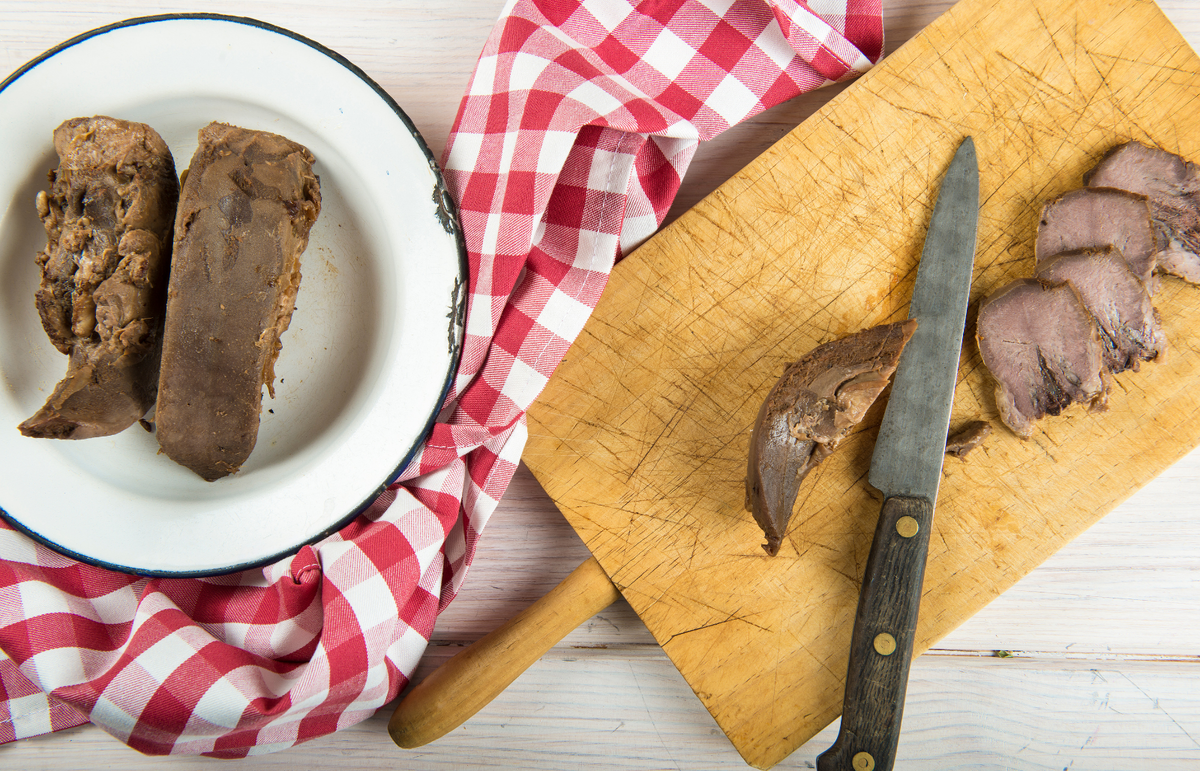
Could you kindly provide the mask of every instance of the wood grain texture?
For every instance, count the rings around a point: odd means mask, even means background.
[[[962,136],[973,135],[981,157],[982,212],[973,301],[1033,267],[1033,235],[1042,202],[1077,185],[1090,164],[1116,141],[1137,138],[1200,158],[1200,61],[1152,2],[1024,0],[1005,4],[964,0],[621,264],[588,325],[530,414],[531,440],[524,459],[748,763],[765,769],[789,754],[838,715],[853,610],[879,504],[863,482],[880,409],[808,481],[779,557],[767,558],[741,499],[743,466],[754,411],[783,366],[823,341],[904,316],[937,178]],[[966,463],[947,463],[932,540],[916,650],[928,648],[1200,442],[1200,411],[1194,386],[1200,362],[1191,331],[1200,321],[1200,290],[1170,280],[1156,299],[1174,350],[1167,361],[1118,378],[1107,414],[1071,413],[1046,423],[1028,443],[1000,431]],[[965,346],[952,425],[979,417],[997,420],[991,382],[972,343]]]
[[[206,758],[140,756],[91,726],[0,747],[0,767],[23,771],[90,769],[210,771],[215,767],[252,771],[407,769],[433,771],[515,768],[524,771],[647,771],[651,769],[744,771],[746,766],[707,712],[701,709],[672,663],[649,649],[584,652],[562,649],[547,655],[474,719],[435,744],[409,752],[398,751],[385,732],[389,713],[382,711],[369,720],[288,751],[218,764]],[[1123,771],[1195,771],[1197,754],[1194,739],[1200,724],[1200,693],[1187,678],[1187,665],[1117,662],[1100,665],[1066,661],[926,656],[913,662],[905,725],[898,750],[897,771]],[[833,742],[837,725],[824,730],[779,764],[778,770],[812,770],[817,756]],[[619,684],[632,681],[638,686],[627,689]]]

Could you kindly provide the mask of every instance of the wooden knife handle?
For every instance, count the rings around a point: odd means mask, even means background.
[[[388,726],[390,736],[400,748],[412,749],[434,741],[462,724],[497,696],[524,671],[571,631],[619,598],[619,592],[594,557],[583,563],[551,591],[505,624],[474,643],[444,663],[410,691],[396,707]]]
[[[840,732],[833,746],[817,758],[818,771],[888,771],[893,767],[898,740],[915,635],[933,512],[932,503],[922,498],[892,497],[884,501],[869,556],[853,629]]]

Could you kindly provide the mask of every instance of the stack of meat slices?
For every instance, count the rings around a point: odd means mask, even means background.
[[[1023,439],[1032,436],[1036,421],[1077,403],[1095,411],[1106,408],[1111,376],[1165,356],[1167,343],[1152,299],[1163,272],[1200,284],[1200,167],[1168,152],[1130,141],[1113,149],[1084,177],[1085,187],[1064,194],[1043,207],[1037,236],[1035,277],[1014,280],[982,300],[976,333],[983,361],[996,380],[996,398],[1002,421]]]

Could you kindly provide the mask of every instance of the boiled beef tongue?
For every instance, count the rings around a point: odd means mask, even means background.
[[[1049,284],[1071,283],[1098,326],[1105,368],[1112,374],[1139,369],[1141,362],[1158,359],[1165,354],[1167,343],[1159,315],[1144,284],[1134,275],[1126,261],[1114,247],[1096,250],[1082,250],[1061,254],[1039,263],[1036,274],[1038,278]]]
[[[980,305],[977,327],[977,340],[984,363],[997,381],[995,393],[1001,420],[1023,439],[1032,436],[1035,422],[1048,415],[1058,415],[1071,404],[1080,403],[1091,409],[1103,409],[1107,399],[1107,374],[1103,362],[1103,350],[1097,325],[1075,288],[1070,284],[1051,285],[1033,278],[1016,279],[987,297]]]
[[[167,304],[156,412],[157,438],[164,454],[211,482],[238,470],[253,450],[258,438],[263,386],[274,397],[274,367],[282,345],[281,336],[289,328],[301,279],[301,259],[321,206],[319,179],[313,168],[316,159],[307,148],[281,135],[214,122],[198,130],[198,144],[181,191]]]
[[[768,538],[763,547],[772,557],[778,553],[803,478],[828,456],[859,422],[891,380],[903,349],[918,325],[914,319],[870,328],[819,346],[788,367],[769,392],[758,413],[751,438],[746,483],[746,506]]]
[[[1066,193],[1044,205],[1039,223],[1035,248],[1036,261],[1040,262],[1062,253],[1082,249],[1116,248],[1128,262],[1133,272],[1147,287],[1151,294],[1155,293],[1154,272],[1159,245],[1151,216],[1150,205],[1145,196],[1113,188],[1085,187]]]
[[[163,139],[148,125],[101,116],[66,120],[54,131],[54,143],[60,165],[50,173],[50,189],[39,194],[35,203],[47,235],[47,245],[37,259],[41,276],[34,302],[46,333],[57,349],[69,355],[66,373],[39,410],[19,426],[24,435],[36,438],[83,439],[116,434],[141,419],[155,402],[161,333],[169,268],[172,232],[179,187],[173,159]]]
[[[1200,166],[1170,152],[1132,141],[1118,146],[1105,155],[1083,178],[1089,187],[1119,188],[1149,198],[1152,218],[1159,242],[1158,265],[1162,270],[1194,283],[1200,283]]]
[[[975,420],[969,422],[957,430],[950,433],[947,438],[946,449],[946,454],[965,460],[967,455],[982,445],[992,433],[991,425],[987,421]]]

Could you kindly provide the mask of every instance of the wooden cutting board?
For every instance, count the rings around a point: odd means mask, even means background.
[[[1132,137],[1200,160],[1200,59],[1150,0],[964,0],[664,231],[619,264],[594,314],[528,417],[531,436],[523,458],[748,763],[770,768],[839,716],[852,619],[880,500],[864,481],[883,406],[878,403],[857,432],[806,480],[779,556],[762,551],[763,536],[743,507],[745,460],[755,411],[786,364],[819,344],[871,325],[904,318],[935,191],[959,139],[972,134],[981,158],[981,215],[976,272],[951,426],[988,418],[999,430],[965,462],[947,458],[932,539],[916,648],[924,651],[1200,442],[1200,289],[1168,278],[1156,298],[1172,348],[1166,360],[1116,377],[1107,413],[1074,412],[1045,422],[1030,441],[1021,441],[999,425],[992,384],[973,339],[977,301],[1013,277],[1031,275],[1038,211],[1048,198],[1081,185],[1081,176],[1108,147]]]

